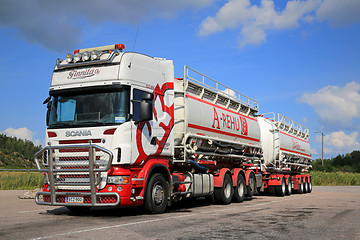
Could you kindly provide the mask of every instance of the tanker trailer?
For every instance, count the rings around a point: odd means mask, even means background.
[[[175,97],[174,102],[174,114],[175,118],[174,125],[174,166],[185,166],[190,162],[200,166],[203,172],[207,172],[214,177],[215,199],[221,203],[227,203],[231,201],[230,197],[225,197],[226,193],[220,191],[230,191],[228,186],[223,184],[235,185],[235,200],[242,201],[245,195],[251,197],[257,189],[263,186],[260,170],[262,162],[262,149],[260,139],[260,128],[256,118],[258,111],[258,103],[254,100],[186,66],[184,70],[184,78],[175,79],[174,86]],[[224,178],[232,178],[226,184]],[[226,194],[230,196],[231,192]],[[245,189],[241,188],[246,185]]]
[[[310,146],[308,141],[309,137],[309,129],[280,114],[275,115],[274,113],[268,113],[257,117],[258,122],[261,130],[261,140],[264,160],[264,164],[262,167],[262,171],[265,176],[265,186],[269,191],[278,195],[291,194],[292,190],[293,189],[299,193],[306,193],[312,191],[311,175],[301,175],[301,173],[308,172],[311,168],[311,157]],[[284,187],[283,180],[285,183],[285,190]]]

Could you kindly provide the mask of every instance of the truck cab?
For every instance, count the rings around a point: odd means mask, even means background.
[[[49,97],[45,102],[48,108],[47,117],[46,142],[47,146],[36,155],[36,161],[38,168],[45,172],[45,179],[43,191],[38,194],[35,201],[39,204],[78,206],[131,205],[143,199],[143,189],[148,171],[161,159],[166,159],[173,155],[173,140],[170,136],[173,119],[170,108],[173,103],[173,89],[174,69],[172,61],[160,58],[155,58],[142,54],[131,52],[122,52],[125,47],[122,43],[96,48],[76,50],[66,56],[65,60],[58,59],[52,75]],[[148,157],[155,154],[157,158],[153,160]],[[111,199],[106,201],[101,199]]]

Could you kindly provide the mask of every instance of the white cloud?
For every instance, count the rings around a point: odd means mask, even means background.
[[[58,1],[38,0],[34,1],[22,0],[2,0],[0,11],[0,26],[15,28],[20,36],[31,42],[45,47],[49,49],[61,51],[73,48],[80,43],[84,34],[82,25],[87,22],[95,23],[97,24],[107,22],[125,23],[136,24],[144,20],[155,18],[169,18],[174,17],[179,10],[188,9],[199,9],[211,4],[216,0],[185,0],[179,1],[157,0],[148,1],[138,0],[108,0],[104,1],[94,0],[79,0],[75,1],[69,0]]]
[[[360,0],[324,0],[320,7],[316,12],[317,18],[320,21],[328,20],[330,26],[340,26],[352,24],[356,22],[360,21]]]
[[[10,137],[16,137],[24,140],[28,140],[33,141],[35,145],[39,145],[40,143],[40,141],[36,139],[35,141],[33,137],[36,133],[24,127],[25,128],[20,128],[16,129],[12,128],[8,128],[1,132],[4,134]]]
[[[319,90],[315,93],[304,94],[299,100],[301,102],[307,103],[312,106],[315,112],[320,118],[321,121],[330,127],[334,127],[338,128],[343,127],[351,127],[355,119],[360,120],[360,84],[355,82],[350,82],[343,87],[335,86],[328,86],[323,88]]]
[[[358,141],[357,142],[358,132],[355,132],[348,134],[342,131],[337,131],[330,134],[328,134],[324,135],[324,153],[327,154],[342,154],[351,152],[354,150],[358,150],[360,149],[360,145]]]
[[[241,26],[241,31],[239,43],[240,46],[244,46],[248,44],[258,45],[262,43],[266,40],[266,35],[265,31],[271,29],[276,29],[278,30],[295,28],[299,26],[299,21],[306,19],[307,22],[312,17],[308,15],[318,7],[322,0],[292,1],[287,2],[285,9],[282,11],[275,10],[275,3],[271,0],[262,0],[260,6],[252,5],[249,0],[231,0],[218,11],[215,17],[208,17],[201,23],[200,28],[199,35],[204,36],[208,35],[228,29],[232,29]]]
[[[250,0],[230,0],[219,9],[216,15],[207,17],[200,25],[199,36],[205,36],[224,31],[226,29],[236,29],[240,28],[239,45],[241,47],[248,45],[258,45],[266,41],[266,30],[276,30],[293,29],[299,27],[300,22],[313,23],[317,20],[322,21],[328,20],[329,24],[333,26],[338,25],[357,23],[360,19],[359,10],[360,0],[300,0],[288,1],[285,8],[281,10],[275,7],[274,0],[261,0],[260,6],[251,4]]]

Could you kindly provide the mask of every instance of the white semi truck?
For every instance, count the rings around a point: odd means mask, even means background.
[[[66,56],[65,60],[58,59],[53,73],[48,98],[44,102],[47,106],[46,146],[34,156],[37,166],[46,177],[41,191],[36,194],[36,204],[65,206],[72,210],[86,209],[93,206],[144,206],[145,211],[152,213],[162,213],[171,202],[187,198],[210,197],[220,204],[243,201],[245,197],[251,197],[257,192],[267,192],[281,196],[295,192],[307,193],[312,191],[311,177],[307,172],[312,169],[308,129],[280,114],[259,114],[258,102],[186,66],[183,78],[175,78],[173,61],[133,52],[125,52],[123,43],[108,46],[77,50]]]

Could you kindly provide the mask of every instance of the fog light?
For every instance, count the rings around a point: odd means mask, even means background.
[[[135,189],[133,189],[135,188],[131,189],[131,194],[135,194]]]
[[[82,57],[81,52],[80,54],[79,52],[74,55],[74,60],[75,62],[79,62],[80,61]]]
[[[83,61],[85,61],[89,60],[91,55],[90,52],[84,52],[82,56]]]
[[[73,54],[70,53],[66,55],[66,58],[65,58],[68,63],[71,63],[72,62],[74,58]]]
[[[110,185],[108,188],[108,191],[112,191],[113,189]]]
[[[122,187],[120,186],[118,186],[117,189],[118,192],[122,191]]]
[[[100,56],[100,51],[95,50],[91,52],[91,60],[97,60]]]

